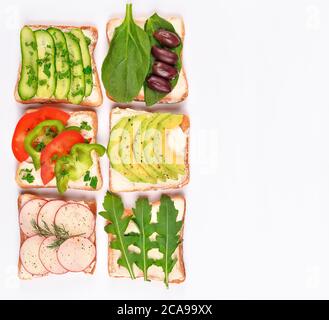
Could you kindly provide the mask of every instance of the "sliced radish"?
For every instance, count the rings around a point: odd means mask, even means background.
[[[30,273],[34,275],[44,275],[48,273],[48,271],[43,265],[39,257],[39,250],[41,245],[45,238],[37,235],[31,237],[26,239],[24,243],[22,245],[20,251],[20,259],[22,264],[26,270]]]
[[[64,274],[68,272],[68,270],[62,267],[57,258],[57,254],[58,248],[49,248],[50,245],[55,241],[56,241],[56,236],[45,238],[39,248],[39,257],[44,267],[50,272],[54,274]]]
[[[55,224],[59,226],[63,226],[68,231],[71,236],[82,236],[88,238],[91,236],[94,231],[95,223],[95,217],[88,207],[85,206],[78,203],[69,203],[59,208],[56,214],[55,219]]]
[[[19,217],[19,221],[21,229],[26,236],[30,237],[35,235],[36,234],[34,229],[32,225],[32,220],[35,220],[37,223],[37,217],[39,212],[41,208],[47,201],[43,199],[33,199],[29,201],[21,208]]]
[[[58,259],[61,265],[66,269],[73,272],[79,272],[83,271],[94,261],[96,254],[96,249],[93,243],[89,239],[82,237],[72,237],[64,242],[59,248],[57,254]]]
[[[55,216],[59,208],[66,204],[66,202],[62,200],[50,200],[42,206],[40,210],[38,215],[37,220],[39,226],[44,227],[44,223],[46,223],[49,227],[51,231],[52,229],[53,231],[52,226],[54,224]]]

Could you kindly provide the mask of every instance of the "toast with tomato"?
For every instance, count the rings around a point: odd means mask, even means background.
[[[29,110],[25,113],[19,121],[14,132],[12,142],[12,150],[15,157],[19,163],[17,168],[16,177],[17,184],[22,188],[56,188],[60,193],[64,193],[67,189],[98,190],[102,187],[102,178],[99,161],[99,157],[104,155],[105,149],[103,146],[96,143],[97,131],[98,126],[97,121],[97,114],[93,111],[79,111],[69,112],[47,106],[42,108]]]
[[[103,100],[102,92],[96,65],[94,57],[94,53],[98,38],[98,32],[96,28],[91,26],[84,26],[78,27],[70,26],[36,25],[26,25],[21,30],[20,36],[21,54],[21,63],[19,67],[18,76],[14,94],[17,102],[25,104],[38,103],[65,103],[89,107],[97,107],[101,105]]]
[[[40,277],[51,275],[63,275],[72,272],[82,272],[86,274],[93,274],[96,267],[96,234],[95,230],[97,209],[95,200],[84,200],[44,198],[31,194],[23,194],[18,197],[18,206],[20,230],[20,251],[18,265],[18,277],[23,280],[29,280]]]

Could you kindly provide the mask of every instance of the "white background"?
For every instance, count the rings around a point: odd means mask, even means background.
[[[20,59],[19,30],[24,23],[92,24],[98,27],[99,39],[96,51],[96,60],[99,71],[107,49],[105,26],[110,17],[124,14],[125,1],[110,0],[102,1],[8,1],[0,2],[0,31],[1,39],[0,62],[0,144],[1,148],[0,193],[1,202],[0,245],[0,298],[64,298],[144,299],[239,298],[329,298],[329,37],[329,2],[324,0],[223,0],[219,1],[163,0],[134,1],[134,15],[151,15],[155,10],[161,14],[178,14],[184,17],[186,28],[184,58],[190,89],[189,99],[176,110],[188,113],[191,118],[191,183],[183,190],[187,199],[187,210],[184,248],[187,278],[185,283],[165,289],[162,283],[112,279],[107,275],[107,238],[103,228],[103,219],[99,216],[97,224],[98,263],[94,277],[81,274],[51,277],[30,281],[19,281],[16,275],[19,241],[16,201],[19,191],[14,180],[16,162],[10,148],[12,132],[25,108],[14,101],[13,93]],[[99,142],[106,145],[108,138],[108,117],[111,104],[107,98],[98,110],[99,122]],[[99,208],[108,185],[108,161],[104,156],[102,160],[104,181],[104,189],[86,196],[97,196]],[[132,205],[135,193],[124,198],[126,205]],[[159,194],[151,193],[152,199],[157,198]]]

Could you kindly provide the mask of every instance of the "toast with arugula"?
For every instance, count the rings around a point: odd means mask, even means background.
[[[182,55],[185,32],[184,23],[182,17],[171,17],[163,18],[156,14],[148,18],[133,18],[131,4],[127,4],[125,18],[113,18],[108,21],[106,32],[110,47],[108,54],[104,61],[102,68],[102,80],[108,96],[111,100],[122,103],[128,103],[132,101],[144,101],[148,107],[158,103],[166,103],[171,104],[178,103],[186,99],[188,95],[188,87],[186,75],[183,65]],[[129,37],[125,37],[130,29]]]
[[[96,143],[98,125],[96,112],[92,111],[76,111],[70,112],[51,107],[44,107],[39,109],[31,109],[27,111],[19,121],[15,130],[12,141],[12,148],[14,155],[19,162],[16,174],[16,182],[22,188],[57,188],[60,193],[64,193],[68,188],[72,189],[87,190],[91,191],[98,190],[102,187],[102,176],[99,161],[99,157],[105,153],[105,147]]]
[[[19,68],[19,74],[15,89],[15,98],[17,102],[25,104],[38,103],[66,103],[90,107],[96,107],[101,105],[103,100],[102,93],[94,56],[94,51],[97,43],[98,35],[97,28],[90,26],[75,27],[71,26],[27,25],[22,28],[20,38],[21,46],[22,62]]]
[[[110,277],[127,278],[135,279],[143,277],[145,281],[152,280],[163,281],[167,287],[171,283],[182,283],[185,279],[185,270],[183,258],[183,233],[185,213],[186,208],[185,199],[181,196],[172,196],[162,195],[160,201],[149,203],[148,198],[139,198],[136,202],[134,209],[125,209],[120,197],[111,193],[106,194],[103,205],[105,211],[98,213],[108,221],[105,230],[109,235],[108,268]]]
[[[111,129],[110,134],[110,138],[107,151],[110,162],[110,190],[113,192],[125,192],[170,189],[174,189],[181,188],[189,182],[189,156],[188,152],[189,132],[189,119],[186,115],[166,113],[154,113],[134,110],[127,108],[116,108],[111,110],[110,121]]]
[[[93,274],[96,266],[96,234],[95,230],[96,218],[96,201],[52,199],[54,198],[44,198],[30,194],[21,194],[18,199],[18,204],[20,231],[20,251],[18,265],[18,277],[23,280],[28,280],[49,275],[63,275],[70,272],[82,272],[86,274]]]

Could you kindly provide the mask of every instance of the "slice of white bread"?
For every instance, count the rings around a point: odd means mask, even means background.
[[[185,152],[184,159],[186,169],[185,174],[179,176],[178,180],[173,180],[169,179],[164,182],[159,182],[155,184],[135,182],[131,182],[124,176],[110,166],[110,190],[115,193],[120,192],[146,191],[151,190],[155,190],[174,189],[181,188],[189,182],[189,120],[188,116],[184,115],[183,123],[185,123],[181,125],[182,130],[185,135],[186,139],[184,148]],[[134,110],[129,108],[113,108],[110,114],[110,129],[112,129],[119,120],[125,117],[142,114],[150,114],[150,112]]]
[[[33,199],[43,199],[48,201],[50,200],[54,200],[54,198],[45,198],[32,194],[21,194],[18,198],[18,215],[21,208],[29,201]],[[81,204],[87,206],[94,215],[95,221],[97,216],[97,206],[95,200],[76,200],[64,198],[59,199],[69,202],[73,202]],[[42,276],[34,275],[27,271],[22,264],[19,255],[18,264],[18,277],[22,280],[30,280],[34,278],[44,277]],[[96,266],[97,258],[97,254],[94,260],[86,270],[82,271],[87,274],[94,274]],[[20,227],[20,248],[24,241],[28,238],[22,231]],[[88,239],[96,246],[96,231],[94,227],[94,232]],[[44,275],[49,275],[49,273]]]
[[[94,51],[97,43],[98,37],[98,32],[96,28],[92,26],[82,26],[78,27],[74,26],[67,26],[45,25],[26,25],[33,30],[43,29],[47,29],[51,27],[57,28],[64,32],[68,32],[73,28],[80,28],[86,37],[87,36],[91,41],[89,48],[92,66],[93,82],[93,89],[91,95],[86,98],[78,105],[88,107],[97,107],[101,105],[103,101],[102,91],[100,82],[94,57]],[[18,71],[18,77],[15,88],[15,93],[14,93],[16,101],[23,104],[44,103],[65,103],[70,104],[69,100],[61,100],[54,97],[49,99],[45,99],[37,97],[34,97],[28,100],[22,100],[18,93],[18,86],[20,78],[21,70],[21,64]]]
[[[177,84],[174,89],[159,102],[160,103],[173,104],[181,102],[187,98],[188,94],[188,84],[185,70],[183,65],[182,67]],[[171,17],[165,17],[174,27],[177,33],[184,43],[185,31],[184,20],[180,17],[175,16]],[[114,33],[116,27],[117,27],[123,22],[123,18],[113,18],[108,21],[107,26],[107,36],[109,43],[110,43]],[[134,20],[138,26],[144,29],[144,25],[147,18],[139,18]],[[142,87],[139,95],[135,99],[135,101],[144,101],[144,92]],[[108,94],[107,92],[108,97],[113,100]]]
[[[179,195],[171,196],[171,198],[174,202],[175,207],[178,211],[177,221],[182,221],[183,225],[180,232],[180,243],[172,257],[178,259],[172,271],[169,275],[169,283],[180,283],[184,281],[186,277],[183,255],[183,236],[186,207],[186,202],[184,197]],[[110,277],[126,278],[130,278],[129,274],[126,268],[119,266],[117,262],[121,254],[119,250],[113,249],[109,245],[108,256],[108,268]],[[148,278],[152,280],[164,281],[164,273],[161,267],[152,265],[148,270]],[[152,202],[152,214],[151,223],[156,223],[157,219],[157,213],[160,205],[160,201]],[[161,258],[161,254],[158,249],[151,249],[148,254],[151,258],[156,259]],[[134,263],[133,268],[134,272],[137,278],[143,277],[143,272]],[[139,231],[131,220],[128,226],[126,233]],[[124,215],[128,216],[133,214],[131,209],[125,209]],[[109,233],[109,242],[113,241],[113,236]],[[152,240],[155,240],[156,233],[152,235]],[[128,247],[133,250],[133,246]]]
[[[56,180],[55,178],[46,185],[43,185],[40,174],[40,169],[36,171],[33,165],[31,158],[30,158],[25,161],[18,164],[16,175],[16,181],[19,186],[24,189],[35,188],[56,188]],[[85,139],[91,139],[89,143],[96,143],[97,134],[98,126],[98,122],[97,115],[95,111],[76,111],[72,112],[68,112],[71,116],[68,121],[67,126],[76,126],[80,127],[82,121],[86,121],[93,129],[89,131],[83,130],[81,132]],[[90,169],[90,176],[97,176],[98,181],[96,189],[94,189],[89,185],[83,181],[83,177],[77,181],[70,181],[68,185],[69,189],[75,189],[93,191],[101,189],[103,182],[99,160],[99,158],[96,152],[92,151],[91,155],[93,160],[93,165]],[[29,183],[21,178],[24,176],[24,169],[32,170],[31,173],[35,178],[33,182]],[[26,112],[31,112],[36,111],[36,109],[30,109]]]

